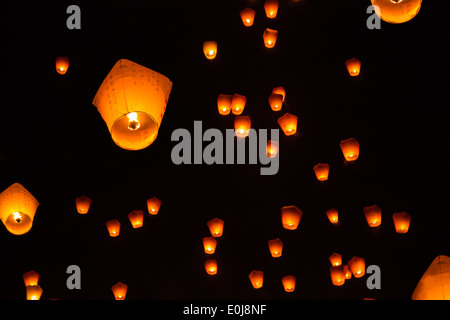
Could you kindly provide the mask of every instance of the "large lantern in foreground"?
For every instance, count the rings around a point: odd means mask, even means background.
[[[273,239],[268,241],[269,250],[273,258],[281,257],[283,248],[283,244],[281,240],[278,237],[277,239]]]
[[[147,147],[154,142],[157,136],[166,107],[172,87],[172,82],[165,76],[129,60],[121,59],[116,63],[102,83],[93,100],[93,104],[97,109],[105,122],[110,132],[112,140],[121,148],[129,150],[139,150]]]
[[[280,127],[286,136],[289,136],[295,134],[297,130],[297,125],[298,117],[289,113],[286,113],[277,120],[278,123]]]
[[[223,233],[224,221],[218,218],[214,218],[214,219],[208,221],[207,224],[208,227],[212,236],[215,237],[221,237]]]
[[[120,231],[120,226],[121,226],[120,222],[116,219],[113,219],[106,222],[106,226],[111,237],[116,237],[119,235]]]
[[[264,45],[268,48],[272,48],[275,46],[277,39],[278,35],[278,31],[274,29],[266,28],[266,29],[263,34]]]
[[[254,288],[257,289],[261,288],[263,285],[264,275],[264,271],[254,270],[249,274],[249,278]]]
[[[143,210],[132,210],[128,215],[128,217],[131,223],[133,228],[139,228],[143,226],[144,213]]]
[[[359,75],[361,66],[361,61],[356,58],[351,58],[345,62],[345,64],[350,75],[350,76],[354,77]]]
[[[43,292],[42,288],[38,285],[30,285],[26,287],[26,296],[27,300],[40,300],[40,298]]]
[[[373,6],[377,6],[374,11],[381,19],[389,23],[397,24],[406,22],[410,20],[416,16],[421,8],[421,4],[422,0],[371,0]]]
[[[288,275],[282,278],[282,283],[284,288],[286,292],[293,292],[295,289],[296,281],[296,277],[291,275]]]
[[[392,216],[396,232],[399,233],[407,233],[409,229],[411,218],[411,216],[406,212],[396,212]]]
[[[319,181],[324,181],[328,180],[329,170],[329,165],[325,163],[319,163],[313,167],[316,177]]]
[[[14,183],[0,194],[0,219],[4,224],[7,230],[11,233],[17,235],[21,235],[26,233],[31,229],[34,217],[39,204],[32,194],[19,183]]]
[[[128,287],[127,285],[120,282],[119,282],[113,286],[112,286],[111,290],[112,289],[115,299],[116,300],[125,300],[126,295]]]
[[[412,295],[412,300],[450,300],[450,257],[443,255],[441,255],[435,258],[421,278],[416,287]]]
[[[240,16],[244,26],[249,27],[253,25],[256,11],[252,9],[248,7],[247,7],[240,12]]]
[[[292,206],[286,206],[281,208],[281,218],[283,227],[288,230],[293,230],[297,229],[298,226],[302,217],[303,213],[301,210],[294,205],[290,205]]]
[[[92,201],[89,197],[85,196],[81,196],[75,199],[75,200],[77,211],[77,212],[81,214],[85,214],[88,213]]]
[[[355,278],[359,278],[365,275],[365,259],[363,258],[354,256],[350,261],[348,261],[347,265]]]
[[[370,227],[377,227],[381,224],[382,218],[382,212],[378,205],[374,204],[376,205],[367,206],[363,209],[365,217],[367,222]]]
[[[359,156],[359,143],[355,138],[351,137],[340,142],[340,147],[346,161],[355,161]]]
[[[162,202],[162,201],[155,197],[153,197],[147,200],[147,204],[148,212],[152,215],[157,215],[161,206]]]
[[[55,60],[56,70],[59,74],[64,75],[67,71],[70,65],[68,57],[64,57],[57,57]]]

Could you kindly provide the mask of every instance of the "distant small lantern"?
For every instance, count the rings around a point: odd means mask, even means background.
[[[345,64],[350,75],[350,76],[354,77],[359,75],[361,66],[361,61],[356,58],[351,58],[345,62]]]
[[[215,41],[205,41],[203,44],[203,51],[207,59],[211,60],[215,58],[217,54],[217,42]]]
[[[147,204],[148,212],[152,215],[157,215],[161,206],[162,202],[162,201],[155,197],[153,197],[147,200]]]
[[[128,287],[127,285],[120,282],[119,282],[113,286],[111,288],[115,298],[115,300],[125,300],[125,299],[127,292]]]
[[[349,267],[347,266],[349,265],[343,265],[343,267],[345,275],[345,279],[351,279],[352,275],[352,273]]]
[[[29,271],[23,274],[24,283],[26,287],[30,286],[34,286],[38,285],[39,278],[39,274],[37,272],[33,271]]]
[[[281,94],[283,98],[282,99],[283,103],[284,102],[286,95],[286,91],[284,87],[282,86],[278,86],[280,87],[276,87],[272,89],[272,93],[279,94]]]
[[[338,266],[342,265],[342,255],[341,255],[337,253],[333,253],[329,258],[329,260],[332,266]]]
[[[266,149],[266,153],[268,157],[273,158],[278,154],[279,148],[279,143],[276,141],[269,140],[267,143]]]
[[[279,1],[277,0],[266,0],[264,4],[264,7],[267,18],[274,19],[277,15],[279,5]]]
[[[26,287],[26,294],[27,300],[40,300],[43,290],[39,285],[30,285]]]
[[[346,161],[355,161],[359,156],[359,143],[355,138],[351,137],[340,142],[340,147]]]
[[[270,106],[273,111],[280,111],[282,107],[283,101],[283,95],[275,93],[272,93],[269,97],[268,99]]]
[[[324,181],[328,180],[329,170],[329,165],[325,163],[319,163],[313,167],[316,177],[319,181]]]
[[[397,24],[406,22],[411,20],[417,15],[420,10],[422,0],[371,0],[373,6],[377,6],[374,9],[375,13],[384,21],[390,23]]]
[[[131,223],[133,228],[139,228],[143,226],[143,222],[144,214],[143,210],[132,210],[128,215],[128,217]]]
[[[18,183],[14,183],[0,194],[0,219],[4,224],[7,230],[14,235],[21,235],[26,233],[31,229],[36,211],[39,205],[39,203],[30,192]]]
[[[326,211],[326,214],[330,222],[334,224],[337,223],[338,223],[338,210],[333,208]]]
[[[351,272],[355,278],[359,278],[365,275],[365,259],[363,258],[354,256],[347,264]]]
[[[277,120],[278,123],[280,127],[286,136],[294,135],[297,131],[297,125],[298,117],[289,113],[286,113]]]
[[[236,136],[240,138],[244,138],[248,136],[251,128],[251,120],[249,116],[236,116],[234,120],[235,134]]]
[[[255,11],[252,9],[247,7],[240,12],[240,16],[244,25],[244,26],[249,27],[253,25],[255,16]]]
[[[370,228],[371,227],[377,227],[381,224],[382,218],[382,212],[380,208],[375,204],[376,205],[367,206],[363,209],[366,220]]]
[[[407,233],[409,229],[411,218],[411,216],[406,212],[396,212],[392,216],[396,232],[399,233]]]
[[[345,274],[343,266],[331,266],[329,270],[330,270],[330,275],[332,282],[333,285],[338,286],[342,286],[345,282]]]
[[[238,94],[233,94],[231,104],[232,113],[235,115],[241,115],[244,110],[247,100],[246,96]]]
[[[278,31],[274,29],[266,28],[266,29],[263,34],[263,38],[265,46],[268,48],[272,48],[275,46],[277,39],[278,35]]]
[[[288,275],[282,278],[282,283],[284,288],[286,292],[292,292],[295,290],[296,282],[296,277],[291,275]]]
[[[220,115],[226,115],[230,114],[231,110],[232,99],[232,95],[228,94],[219,94],[217,101],[217,105],[218,109]]]
[[[87,214],[91,205],[92,201],[89,197],[85,196],[80,196],[75,199],[76,206],[77,210],[78,213],[83,214]]]
[[[212,236],[215,237],[221,237],[223,233],[224,221],[218,218],[215,218],[207,222],[207,225],[209,229]]]
[[[121,226],[120,222],[116,219],[113,219],[106,222],[106,226],[111,237],[116,237],[119,235],[120,231],[120,226]]]
[[[64,75],[67,71],[70,65],[68,57],[64,57],[66,56],[62,57],[58,57],[55,59],[56,69],[56,70],[59,74]]]
[[[257,289],[261,288],[263,285],[264,275],[264,271],[254,270],[249,274],[249,278],[254,288]]]
[[[294,205],[290,205],[292,206],[286,206],[281,208],[281,218],[283,227],[288,230],[293,230],[297,229],[298,226],[302,217],[303,213],[301,210]]]
[[[209,254],[213,254],[215,251],[217,244],[217,242],[215,238],[211,236],[212,237],[204,237],[203,240],[203,244],[205,253]]]
[[[217,273],[217,268],[218,270],[217,264],[217,260],[215,259],[207,259],[204,265],[206,273],[210,275],[216,275]]]
[[[277,258],[282,256],[283,245],[282,241],[278,238],[277,239],[269,240],[268,243],[269,249],[272,256],[272,257]]]

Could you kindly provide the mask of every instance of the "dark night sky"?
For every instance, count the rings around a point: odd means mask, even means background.
[[[424,1],[420,13],[408,23],[397,25],[382,22],[380,31],[366,29],[368,1],[281,1],[278,16],[273,22],[265,17],[262,0],[248,1],[120,1],[77,2],[81,9],[81,30],[66,29],[66,8],[73,2],[43,3],[15,3],[8,6],[7,71],[6,101],[2,105],[0,151],[0,190],[16,182],[23,184],[40,202],[31,231],[23,236],[13,236],[1,225],[2,258],[0,264],[1,299],[25,299],[22,274],[32,269],[39,273],[43,299],[114,299],[110,287],[120,281],[129,285],[127,299],[363,299],[409,299],[422,274],[437,255],[450,255],[450,216],[448,210],[448,81],[445,45],[449,37],[449,28],[437,16],[438,8],[430,1]],[[281,85],[287,90],[284,110],[299,117],[297,135],[288,138],[280,131],[280,170],[275,176],[259,176],[259,165],[173,165],[171,133],[179,127],[193,132],[194,120],[203,120],[203,128],[233,129],[233,115],[219,116],[216,105],[218,93],[238,93],[248,96],[244,114],[251,116],[253,128],[278,128],[277,117],[266,102],[272,88]],[[126,151],[116,146],[91,99],[116,61],[124,57],[163,74],[174,83],[157,141],[142,151]],[[330,282],[328,257],[335,251],[343,255],[344,264],[354,256],[364,257],[367,265],[380,265],[382,290],[367,290],[365,278],[348,280],[342,287],[334,287]],[[202,237],[210,235],[205,222],[217,216],[226,222],[214,256],[219,262],[219,274],[213,278],[205,273]],[[305,213],[296,232],[281,227],[280,207],[295,204]],[[362,150],[358,162],[345,166],[338,141],[353,136],[359,140]],[[376,231],[368,227],[361,209],[376,203],[383,209],[383,223]],[[396,211],[408,211],[412,217],[411,229],[404,236],[395,233],[391,216]],[[81,266],[81,290],[66,289],[66,268],[73,264]],[[311,168],[320,161],[331,165],[329,181],[319,184]],[[261,36],[266,27],[278,29],[279,35],[275,49],[265,49]],[[146,211],[143,228],[133,230],[126,215],[135,208]],[[74,199],[83,194],[94,199],[88,215],[77,214]],[[209,62],[202,53],[202,43],[206,40],[218,41],[218,58]],[[248,5],[257,11],[254,26],[245,29],[238,13]],[[279,237],[285,244],[282,258],[272,259],[266,241]],[[362,60],[361,75],[355,78],[349,77],[344,62],[352,56]],[[247,276],[254,269],[265,271],[264,288],[254,291]],[[72,62],[66,76],[55,73],[54,58],[66,54]],[[148,215],[145,199],[155,196],[164,202],[157,217]],[[280,278],[288,274],[298,276],[295,293],[284,293]],[[104,223],[114,217],[123,224],[118,238],[109,237]],[[324,212],[333,206],[340,211],[340,225],[330,225]]]

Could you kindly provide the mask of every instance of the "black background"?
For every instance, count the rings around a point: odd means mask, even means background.
[[[450,215],[448,211],[448,91],[446,51],[450,28],[437,15],[444,10],[427,0],[414,20],[398,25],[381,22],[381,30],[369,30],[366,26],[368,1],[282,1],[275,20],[266,19],[262,0],[256,1],[158,1],[15,3],[8,6],[7,52],[4,101],[2,105],[0,151],[0,190],[16,182],[23,184],[40,202],[30,233],[16,237],[1,227],[0,299],[26,299],[22,274],[32,269],[39,273],[43,299],[114,299],[110,286],[120,281],[128,285],[127,299],[364,299],[409,299],[422,274],[437,255],[450,255]],[[278,128],[276,119],[287,111],[299,117],[297,134],[288,138],[280,131],[280,170],[275,176],[259,176],[260,165],[173,165],[170,155],[173,145],[170,134],[179,127],[193,132],[193,122],[201,119],[204,128],[233,129],[233,115],[219,116],[215,102],[219,93],[240,93],[248,98],[244,114],[251,116],[253,129]],[[116,146],[92,101],[99,86],[117,60],[126,58],[166,75],[174,84],[157,140],[142,151],[126,151]],[[348,280],[341,288],[331,285],[328,257],[335,251],[343,255],[344,264],[356,255],[381,268],[381,290],[368,290],[366,277]],[[211,257],[203,253],[202,238],[210,234],[205,223],[216,216],[225,220],[224,235],[219,239],[216,253]],[[304,212],[299,228],[293,232],[281,228],[280,207],[294,204]],[[361,156],[354,164],[345,164],[338,142],[352,136],[360,141]],[[375,230],[368,227],[361,208],[377,203],[383,209],[383,223]],[[406,210],[413,218],[408,234],[395,234],[391,214]],[[266,100],[275,86],[284,86],[287,93],[282,112],[274,113]],[[73,3],[81,7],[81,30],[66,29],[66,8]],[[68,290],[66,268],[73,263],[81,268],[81,290]],[[312,167],[319,162],[330,163],[330,179],[324,183],[317,182]],[[94,199],[88,215],[76,213],[74,198],[84,194]],[[280,31],[275,49],[265,49],[261,35],[267,27]],[[257,11],[254,26],[245,29],[238,13],[248,5]],[[126,214],[135,209],[145,210],[144,227],[133,230]],[[282,258],[271,258],[266,241],[279,237],[285,245]],[[218,57],[210,62],[203,56],[202,43],[207,40],[218,41]],[[343,62],[355,56],[363,62],[359,77],[350,77]],[[254,269],[265,271],[264,288],[255,291],[247,276]],[[64,77],[55,72],[55,56],[67,55],[72,63]],[[157,217],[147,214],[146,199],[155,196],[164,202]],[[118,238],[110,238],[104,223],[114,217],[123,224]],[[289,273],[298,277],[296,291],[286,294],[280,280]],[[203,265],[206,258],[216,258],[220,266],[217,276],[206,275]],[[339,210],[340,225],[330,225],[324,212],[333,206]]]

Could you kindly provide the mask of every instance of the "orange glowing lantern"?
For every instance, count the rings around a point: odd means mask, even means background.
[[[263,285],[264,275],[263,271],[254,270],[249,274],[249,278],[254,288],[257,289],[261,288]]]
[[[244,26],[249,27],[253,25],[255,16],[255,11],[252,9],[247,7],[240,12],[240,16],[244,25]]]
[[[313,167],[313,169],[318,180],[320,181],[324,181],[328,180],[329,170],[329,165],[325,163],[319,163]]]
[[[277,239],[269,240],[268,243],[269,249],[271,254],[273,258],[281,257],[282,253],[283,245],[282,241],[278,238]]]
[[[29,271],[23,274],[24,283],[26,287],[30,286],[34,286],[38,285],[39,275],[37,272],[33,271]]]
[[[64,75],[67,71],[70,65],[68,57],[57,57],[55,61],[56,66],[56,70],[59,74]]]
[[[240,138],[244,138],[247,137],[250,131],[251,127],[251,120],[249,116],[236,116],[234,122],[235,131],[235,135]]]
[[[351,137],[340,142],[340,147],[346,161],[353,161],[357,159],[359,156],[359,143],[355,138]]]
[[[282,283],[284,288],[286,292],[292,292],[295,290],[296,282],[296,277],[291,275],[288,275],[282,278]]]
[[[115,298],[115,300],[125,300],[126,295],[128,287],[126,284],[119,282],[113,286],[111,288]]]
[[[167,104],[172,87],[172,82],[165,76],[145,67],[131,61],[125,59],[121,59],[116,63],[102,83],[94,98],[92,103],[97,109],[107,126],[111,135],[112,140],[121,148],[129,150],[138,150],[146,148],[153,143],[157,136]]]
[[[113,219],[106,222],[106,226],[111,237],[115,237],[119,235],[120,231],[120,226],[121,226],[120,222],[116,219]]]
[[[154,197],[147,200],[147,204],[148,212],[152,215],[157,215],[161,206],[162,202],[158,198]]]
[[[334,224],[334,223],[338,223],[338,210],[337,210],[333,208],[326,211],[326,214],[330,222]]]
[[[280,111],[282,107],[283,99],[284,98],[283,95],[275,93],[272,93],[268,99],[270,106],[273,111]]]
[[[219,113],[219,114],[223,115],[227,115],[230,114],[231,110],[232,99],[232,95],[226,94],[219,94],[217,101],[217,105]]]
[[[41,296],[43,292],[42,288],[38,285],[30,285],[26,287],[26,296],[27,300],[40,300]]]
[[[278,35],[278,31],[273,29],[267,28],[266,29],[263,34],[263,38],[265,46],[268,48],[272,48],[275,46],[277,39]]]
[[[297,229],[298,226],[302,217],[303,213],[301,210],[294,205],[290,205],[292,206],[286,206],[281,208],[281,214],[282,224],[285,229],[289,230],[293,230]]]
[[[203,51],[207,59],[211,60],[215,58],[217,54],[217,42],[215,41],[205,41],[203,44]]]
[[[413,300],[450,300],[450,257],[444,255],[440,255],[435,258],[429,266],[424,274],[423,274],[414,291],[411,298]]]
[[[267,143],[266,150],[267,156],[271,158],[275,158],[278,153],[279,149],[279,143],[276,141],[269,140]]]
[[[204,265],[206,273],[210,275],[216,275],[217,273],[217,260],[215,259],[207,259]]]
[[[4,224],[7,230],[14,235],[21,235],[26,233],[31,229],[34,217],[38,207],[39,203],[28,190],[18,183],[14,183],[0,194],[0,219]]]
[[[375,205],[364,207],[364,209],[363,209],[366,219],[367,222],[370,227],[377,227],[381,224],[382,218],[382,212],[380,208],[375,203]]]
[[[354,256],[347,264],[351,272],[355,278],[359,278],[365,275],[365,259],[363,258],[358,257]]]
[[[352,275],[352,273],[349,267],[347,266],[349,265],[343,265],[343,267],[345,275],[345,279],[351,279]]]
[[[215,238],[213,237],[204,237],[203,240],[203,244],[205,253],[209,254],[213,254],[215,251],[217,244],[217,242]]]
[[[342,255],[341,255],[337,253],[333,253],[329,258],[330,262],[332,266],[338,266],[342,265]]]
[[[128,217],[131,223],[133,228],[139,228],[143,226],[143,222],[144,214],[143,210],[132,210],[128,215]]]
[[[348,60],[345,63],[346,66],[350,75],[350,76],[354,77],[359,75],[361,66],[361,62],[356,58],[352,58]]]
[[[389,23],[397,24],[406,22],[412,19],[417,15],[420,10],[422,0],[371,0],[373,6],[377,6],[378,8],[375,7],[375,13],[383,20]]]
[[[345,279],[346,279],[344,270],[343,266],[331,266],[330,269],[330,275],[332,282],[333,285],[337,286],[341,286],[345,283]]]
[[[85,214],[88,213],[92,201],[89,197],[85,196],[81,196],[75,199],[75,200],[77,211],[77,212],[81,214]]]
[[[406,212],[396,212],[392,216],[396,232],[399,233],[407,233],[409,229],[411,218],[411,216]]]
[[[224,221],[218,218],[215,218],[207,222],[207,225],[209,229],[212,236],[215,237],[221,237],[223,233]]]
[[[244,110],[246,103],[247,99],[245,96],[238,94],[233,94],[231,104],[232,113],[235,115],[241,115]]]
[[[285,135],[288,136],[295,134],[297,131],[297,125],[298,117],[289,113],[286,113],[277,120],[278,123]]]
[[[276,87],[272,89],[272,93],[279,94],[281,94],[283,98],[282,99],[283,103],[284,102],[286,94],[286,92],[284,88],[285,87],[280,86],[278,87]]]
[[[265,12],[267,17],[271,19],[275,18],[277,15],[279,5],[279,1],[277,0],[266,0],[264,4],[264,6]]]

